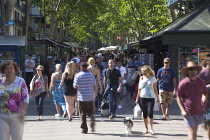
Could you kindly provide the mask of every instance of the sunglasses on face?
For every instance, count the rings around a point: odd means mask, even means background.
[[[169,62],[164,62],[165,64],[169,64]]]
[[[147,73],[142,73],[143,75],[147,75]]]
[[[195,71],[199,70],[195,67],[191,67],[187,69],[190,71]]]

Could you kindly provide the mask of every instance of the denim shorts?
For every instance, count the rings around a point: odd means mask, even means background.
[[[122,85],[122,86],[121,90],[120,95],[126,95],[127,91],[127,89],[126,85]]]
[[[191,115],[187,115],[187,120],[185,117],[184,120],[185,124],[187,127],[198,126],[198,125],[203,123],[204,121],[204,115],[196,116]]]

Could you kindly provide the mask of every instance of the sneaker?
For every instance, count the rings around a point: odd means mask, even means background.
[[[122,105],[118,105],[118,109],[122,109],[123,108]]]
[[[43,116],[38,116],[41,118],[38,120],[43,120]]]
[[[110,115],[109,117],[110,121],[112,119],[114,119],[114,115]]]
[[[55,117],[60,117],[60,114],[56,113],[58,114],[55,114]]]

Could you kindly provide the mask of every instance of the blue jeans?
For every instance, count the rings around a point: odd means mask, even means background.
[[[117,91],[118,85],[111,86],[107,85],[104,95],[105,96],[109,95],[108,96],[109,100],[109,112],[111,115],[115,115],[116,113],[118,99],[118,95]]]

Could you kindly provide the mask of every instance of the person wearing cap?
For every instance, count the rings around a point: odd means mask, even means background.
[[[202,66],[197,66],[194,62],[190,61],[187,64],[187,66],[182,68],[182,73],[187,77],[183,79],[182,79],[179,84],[176,92],[178,105],[181,111],[181,114],[184,118],[185,123],[187,127],[188,133],[188,138],[191,140],[195,140],[197,137],[197,133],[198,125],[202,123],[204,118],[204,113],[206,108],[206,104],[208,96],[207,92],[206,83],[196,75],[202,70]]]
[[[134,56],[134,63],[131,65],[137,70],[138,70],[138,66],[143,66],[144,64],[144,63],[139,61],[139,57],[138,56]]]
[[[81,60],[77,57],[77,53],[73,53],[72,56],[74,57],[70,60],[73,61],[76,63],[79,63],[80,61]]]
[[[88,130],[86,119],[86,116],[87,114],[90,119],[90,126],[92,130],[93,133],[95,124],[94,119],[94,114],[95,104],[94,106],[95,99],[96,81],[96,79],[93,73],[88,71],[87,66],[88,68],[88,64],[85,62],[83,62],[80,67],[82,71],[76,74],[74,78],[73,88],[77,89],[77,99],[79,106],[79,110],[81,125],[80,124],[81,132],[81,133],[86,134],[87,134]]]
[[[37,111],[39,116],[38,116],[37,120],[41,120],[43,119],[42,114],[43,116],[43,104],[46,94],[48,98],[49,97],[48,82],[48,78],[45,74],[44,76],[44,67],[42,65],[38,65],[38,67],[36,69],[37,73],[33,78],[30,84],[30,93],[34,95],[35,97],[36,102],[37,106]]]
[[[206,111],[207,116],[209,116],[210,102],[210,52],[208,55],[207,53],[205,60],[206,66],[207,67],[202,70],[201,71],[198,75],[198,77],[205,81],[208,92],[208,100],[206,108],[207,113]],[[205,125],[207,128],[208,133],[208,137],[210,140],[210,119],[209,117],[205,119]]]
[[[156,77],[157,77],[159,92],[159,96],[161,108],[163,116],[163,118],[161,119],[166,120],[168,117],[169,119],[169,111],[171,104],[173,100],[173,91],[175,95],[175,93],[177,85],[176,82],[176,75],[174,69],[173,70],[170,66],[170,58],[164,58],[164,66],[158,70]]]

